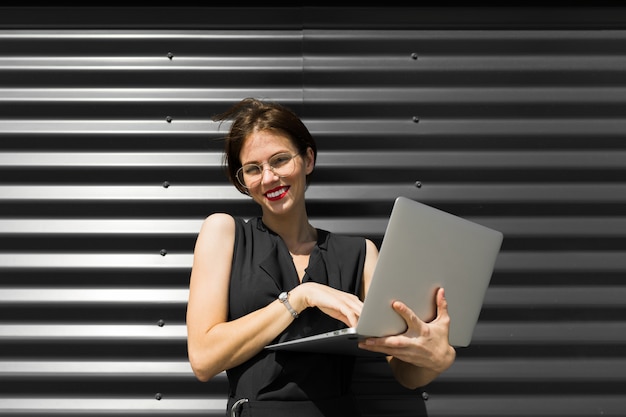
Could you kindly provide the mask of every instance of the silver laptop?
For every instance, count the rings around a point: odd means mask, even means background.
[[[423,320],[430,321],[436,316],[435,296],[437,288],[444,287],[451,319],[449,341],[454,347],[465,347],[470,344],[503,239],[503,233],[404,197],[398,197],[394,203],[379,252],[379,257],[357,326],[271,345],[266,349],[279,349],[361,355],[372,355],[367,351],[357,347],[358,340],[369,337],[379,337],[399,334],[406,331],[406,323],[391,307],[393,300],[402,300]]]

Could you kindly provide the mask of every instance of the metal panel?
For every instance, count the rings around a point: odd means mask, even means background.
[[[623,8],[281,8],[4,8],[0,8],[0,311],[0,415],[223,415],[227,383],[223,374],[204,384],[195,379],[187,362],[184,317],[194,238],[204,217],[215,210],[253,217],[258,209],[228,184],[221,169],[221,129],[209,117],[247,95],[274,99],[294,108],[309,126],[320,147],[316,174],[308,191],[310,219],[316,226],[343,233],[365,235],[380,244],[393,198],[402,194],[502,231],[506,237],[471,346],[459,349],[457,363],[421,393],[400,389],[382,361],[362,360],[354,379],[366,416],[413,415],[414,400],[423,394],[430,416],[555,416],[626,415],[623,387],[626,380],[626,215],[626,118],[626,31]]]

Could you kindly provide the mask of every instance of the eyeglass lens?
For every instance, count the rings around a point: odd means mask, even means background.
[[[276,175],[280,177],[286,176],[292,173],[295,166],[293,162],[296,155],[292,155],[287,153],[283,153],[272,156],[268,161],[269,169]],[[261,180],[264,170],[264,165],[254,164],[245,164],[237,171],[237,179],[243,186],[247,187]]]

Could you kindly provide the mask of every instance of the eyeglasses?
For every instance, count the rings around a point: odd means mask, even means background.
[[[273,156],[268,160],[267,164],[274,175],[275,175],[281,178],[289,175],[293,173],[295,168],[294,158],[301,154],[280,153]],[[249,188],[261,181],[265,168],[264,169],[265,164],[251,164],[246,164],[239,168],[236,174],[237,179],[242,186],[246,188]]]

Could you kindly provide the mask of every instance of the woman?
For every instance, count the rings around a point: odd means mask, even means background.
[[[350,387],[354,358],[350,356],[263,350],[270,343],[356,325],[378,255],[378,250],[373,242],[366,238],[334,234],[314,227],[309,223],[304,196],[317,158],[316,145],[308,130],[294,113],[281,105],[249,98],[239,102],[227,111],[215,117],[216,121],[233,120],[225,142],[225,158],[229,179],[239,191],[250,196],[260,207],[262,215],[248,221],[223,213],[214,213],[206,218],[197,239],[191,276],[187,315],[188,351],[191,367],[199,381],[206,381],[223,371],[227,373],[230,386],[227,413],[231,415],[322,417],[359,415],[358,406],[353,400]],[[422,322],[403,302],[395,301],[393,307],[407,322],[408,330],[402,335],[369,339],[360,344],[361,349],[385,353],[395,379],[406,388],[413,389],[424,386],[453,364],[456,352],[448,343],[449,318],[443,289],[439,289],[436,299],[438,315],[431,323]]]

